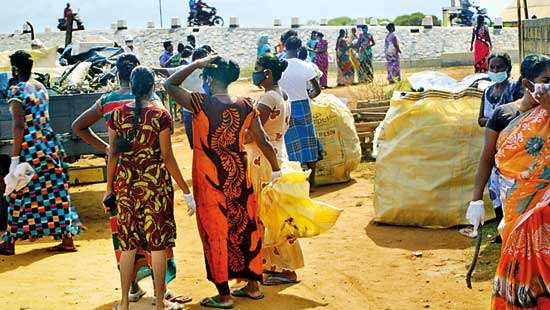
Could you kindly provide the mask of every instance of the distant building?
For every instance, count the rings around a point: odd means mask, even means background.
[[[540,19],[541,18],[550,17],[550,0],[528,0],[529,16],[535,16]],[[502,11],[501,15],[503,18],[504,22],[517,22],[517,0],[509,0],[510,4]],[[525,19],[523,8],[522,9],[522,18]]]

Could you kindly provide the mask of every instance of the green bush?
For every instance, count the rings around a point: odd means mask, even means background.
[[[395,25],[400,26],[420,26],[422,25],[422,21],[423,19],[426,15],[420,12],[418,12],[408,15],[402,15],[397,17],[394,21]],[[441,26],[442,24],[441,20],[436,16],[433,16],[434,26]]]
[[[328,25],[331,26],[341,26],[354,25],[356,20],[349,17],[343,16],[341,17],[339,17],[331,19],[328,21]]]

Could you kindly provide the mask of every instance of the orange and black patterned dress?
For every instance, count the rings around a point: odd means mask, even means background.
[[[166,168],[161,155],[160,144],[160,132],[172,128],[172,118],[167,110],[156,106],[148,106],[141,109],[139,130],[133,140],[132,151],[121,154],[117,165],[117,174],[115,182],[118,226],[118,239],[121,251],[126,251],[141,248],[151,251],[157,251],[170,249],[175,246],[176,229],[173,206],[173,198],[174,194],[171,177]],[[108,125],[118,136],[127,138],[133,128],[133,107],[126,105],[113,111]]]
[[[193,187],[197,208],[197,219],[199,231],[202,240],[207,268],[208,279],[216,284],[222,284],[231,279],[245,279],[255,281],[261,280],[262,271],[261,238],[258,222],[257,206],[253,188],[247,166],[247,160],[244,148],[245,133],[257,115],[250,99],[238,98],[235,103],[225,104],[213,97],[207,97],[201,94],[192,93],[194,157],[193,162]]]

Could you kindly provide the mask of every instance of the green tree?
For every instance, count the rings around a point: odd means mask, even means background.
[[[422,25],[422,21],[423,19],[426,15],[420,12],[418,12],[408,15],[402,15],[395,18],[394,23],[398,26],[420,26]],[[436,16],[432,16],[433,18],[434,26],[441,26],[442,24],[441,20]]]
[[[341,26],[354,25],[356,20],[349,17],[343,16],[341,17],[339,17],[331,19],[328,21],[328,25],[331,26]]]

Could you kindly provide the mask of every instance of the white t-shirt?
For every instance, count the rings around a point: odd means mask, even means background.
[[[290,101],[308,100],[309,98],[307,90],[309,81],[316,78],[317,74],[311,65],[297,58],[290,59],[287,59],[288,65],[287,69],[283,73],[278,85],[288,94]]]

